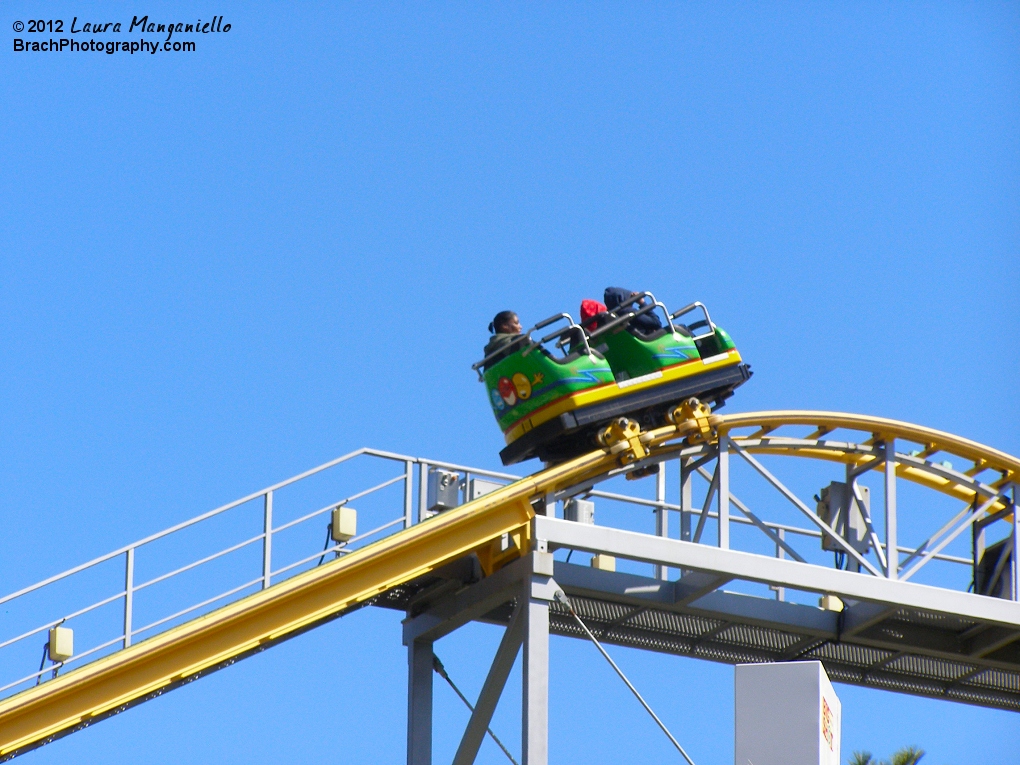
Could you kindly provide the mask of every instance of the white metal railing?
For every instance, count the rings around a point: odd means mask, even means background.
[[[360,449],[0,598],[0,605],[17,613],[8,622],[36,624],[8,638],[0,633],[0,696],[9,695],[60,670],[129,646],[138,638],[145,638],[321,563],[328,556],[340,556],[427,518],[427,474],[432,467],[457,473],[465,500],[474,476],[506,484],[519,476],[366,448]],[[552,502],[581,495],[628,507],[653,511],[655,535],[670,536],[670,516],[679,514],[681,540],[731,547],[730,526],[758,530],[769,542],[741,542],[745,550],[823,566],[818,541],[834,533],[761,462],[771,447],[779,453],[802,445],[812,451],[873,448],[843,442],[796,439],[723,439],[722,447],[711,443],[686,448],[667,459],[677,469],[679,502],[667,501],[667,465],[662,465],[655,481],[632,484],[636,489],[654,483],[653,498],[611,490],[623,469],[547,497]],[[972,558],[947,553],[944,548],[983,513],[994,498],[1003,496],[1008,487],[990,488],[954,470],[956,481],[971,480],[988,498],[981,507],[967,507],[915,549],[897,544],[894,501],[880,540],[871,518],[867,518],[873,545],[860,559],[862,574],[906,579],[931,560],[971,568]],[[733,493],[729,455],[737,455],[812,522],[804,526],[763,517]],[[33,669],[40,643],[32,640],[56,625],[74,626],[84,647],[65,661]],[[357,502],[360,522],[371,527],[343,544],[313,535],[315,519]],[[89,576],[107,564],[118,566],[121,581],[92,602],[80,606],[71,602],[74,595],[96,595]],[[943,473],[951,468],[890,450],[892,461]],[[216,548],[196,555],[196,543],[185,535],[189,530],[200,531]],[[198,594],[199,587],[187,587],[187,576],[203,572],[203,586],[216,585],[216,592]],[[154,594],[160,586],[183,581],[176,598]],[[235,509],[240,513],[224,530],[213,527]],[[137,573],[142,564],[161,570],[138,581]],[[625,523],[645,531],[645,521],[630,513]],[[848,482],[861,502],[855,471],[846,470]],[[220,592],[224,578],[214,568],[222,563],[231,584]],[[117,619],[98,619],[99,612],[115,607]],[[138,625],[139,604],[152,616]],[[695,502],[694,479],[701,478],[700,502]],[[17,608],[35,598],[42,600],[19,614]],[[710,523],[716,531],[715,541],[704,539]],[[326,483],[294,498],[318,479]],[[669,572],[657,567],[651,575],[666,579]],[[329,478],[348,465],[356,472]],[[289,542],[286,533],[304,532],[296,542]],[[154,548],[179,542],[169,553]],[[906,556],[894,570],[888,562]],[[775,588],[777,599],[785,599],[783,588]],[[249,557],[237,564],[235,557],[247,552]]]
[[[85,659],[130,646],[136,639],[156,634],[185,618],[239,598],[307,569],[317,560],[345,554],[397,530],[411,526],[425,516],[428,469],[438,468],[462,474],[465,488],[474,475],[506,484],[519,476],[365,448],[353,452],[98,557],[0,598],[0,605],[9,608],[33,597],[42,596],[42,609],[54,615],[9,638],[0,634],[0,695],[7,695],[68,667],[82,664]],[[258,549],[260,573],[239,583],[140,625],[136,624],[137,598],[146,591],[250,548]],[[274,556],[274,543],[282,532],[304,526],[337,508],[383,493],[387,488],[400,485],[403,489],[395,507],[389,502],[389,516],[347,541],[306,550],[296,559],[280,563],[278,554]],[[171,541],[185,531],[199,527],[251,502],[262,531],[139,582],[135,574],[142,554],[158,542]],[[358,459],[398,465],[400,472],[368,487],[331,500],[282,523],[274,522],[274,502],[282,491]],[[54,626],[76,626],[85,618],[118,601],[120,605],[119,631],[91,641],[69,658],[11,679],[8,671],[26,660],[25,645]],[[80,608],[66,610],[63,592],[47,599],[47,592],[65,584],[75,591],[75,579],[81,580],[81,590],[90,588],[83,578],[104,565],[122,560],[123,587]],[[38,643],[32,651],[38,661]]]

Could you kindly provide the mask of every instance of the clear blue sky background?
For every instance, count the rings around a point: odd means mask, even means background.
[[[0,513],[0,590],[7,592],[362,445],[497,468],[501,440],[471,369],[494,311],[514,306],[527,324],[597,294],[609,283],[651,289],[673,305],[701,298],[733,336],[757,374],[729,405],[735,410],[819,407],[918,421],[1019,454],[1020,12],[1014,3],[364,4],[360,5],[45,3],[47,16],[128,23],[134,13],[184,21],[223,13],[231,32],[199,38],[194,54],[12,53],[12,23],[44,13],[39,4],[4,2],[0,87]],[[24,757],[24,762],[400,762],[404,755],[404,659],[397,613],[368,609]],[[671,761],[670,749],[588,644],[553,638],[552,752],[555,763]],[[1012,761],[1020,741],[1017,715],[838,685],[844,711],[844,752],[864,746],[881,755],[910,742],[928,748],[932,765]],[[732,763],[732,668],[615,648],[614,653],[701,765]],[[475,694],[499,634],[477,625],[437,646],[452,672]],[[437,759],[450,759],[466,715],[447,688],[437,685]],[[513,690],[496,719],[516,750]],[[502,761],[495,747],[483,749],[483,762]]]

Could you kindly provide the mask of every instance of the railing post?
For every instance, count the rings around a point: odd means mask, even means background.
[[[777,601],[785,601],[785,587],[777,586],[773,588],[776,594]],[[785,559],[785,551],[781,545],[777,543],[776,547],[777,559]],[[779,528],[776,533],[779,539],[780,540],[785,542],[785,529]]]
[[[419,463],[418,510],[418,523],[425,519],[427,500],[428,464],[424,461]]]
[[[692,458],[680,458],[680,503],[681,507],[680,520],[680,540],[690,542],[692,533],[691,524],[693,507],[692,484],[693,473],[688,469]]]
[[[718,464],[719,480],[717,502],[718,500],[718,546],[723,549],[729,549],[729,496],[729,436],[720,434],[718,441]]]
[[[666,500],[666,478],[665,465],[660,463],[658,472],[656,476],[656,501],[662,503],[655,509],[656,535],[662,537],[668,537],[668,512],[664,504]],[[669,575],[668,567],[656,564],[655,569],[655,578],[662,580],[667,580]]]
[[[1012,556],[1011,565],[1012,573],[1011,581],[1012,589],[1012,599],[1016,601],[1020,600],[1020,507],[1018,507],[1018,487],[1015,482],[1011,487],[1012,503]]]
[[[131,644],[133,614],[133,589],[134,567],[134,557],[135,549],[131,546],[126,552],[125,583],[124,622],[124,630],[123,647],[127,649]]]
[[[404,515],[404,529],[408,528],[414,523],[413,514],[413,461],[405,460]]]
[[[887,578],[894,580],[898,578],[899,559],[897,535],[896,494],[896,478],[895,439],[890,438],[884,443],[885,471],[885,516],[886,536]]]
[[[270,587],[271,583],[272,559],[272,518],[273,492],[269,491],[264,496],[264,523],[263,546],[263,581],[262,585],[263,589]]]
[[[856,499],[855,489],[857,478],[853,472],[855,466],[852,462],[848,462],[845,469],[845,481],[847,493],[847,503],[846,516],[844,520],[844,527],[849,535],[850,520],[853,516],[856,509],[864,516],[864,507],[859,505]],[[859,562],[847,555],[846,564],[846,570],[850,571],[859,572],[861,568]],[[876,535],[872,541],[876,549],[876,554],[881,566],[882,554],[880,547],[880,541]],[[871,524],[870,517],[867,523]],[[863,554],[867,554],[867,550]]]

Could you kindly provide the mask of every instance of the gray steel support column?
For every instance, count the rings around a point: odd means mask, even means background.
[[[668,537],[668,511],[664,506],[660,506],[655,509],[656,531],[656,535],[662,537]],[[665,465],[659,464],[659,471],[656,476],[656,501],[662,503],[667,502],[666,489],[666,478]],[[655,565],[655,578],[663,580],[667,580],[669,576],[669,568],[659,565]]]
[[[524,621],[521,614],[522,608],[518,607],[508,625],[482,688],[454,759],[453,765],[473,765],[506,682],[514,664],[522,642]]]
[[[680,503],[681,507],[680,520],[680,539],[684,541],[691,541],[692,536],[691,519],[693,508],[692,486],[693,472],[689,467],[694,458],[681,458],[680,463]]]
[[[528,581],[522,595],[520,616],[524,619],[524,644],[522,674],[522,743],[523,765],[548,765],[548,677],[549,655],[549,603],[532,596],[531,581]]]
[[[432,716],[433,694],[433,645],[431,641],[423,640],[414,640],[408,646],[408,702],[407,725],[407,765],[432,765]]]
[[[894,580],[898,578],[899,559],[897,533],[895,453],[895,439],[889,439],[884,443],[885,459],[885,514],[886,536],[887,578]]]
[[[730,495],[729,472],[729,440],[728,436],[723,435],[719,437],[718,444],[719,451],[718,458],[719,483],[717,496],[718,508],[718,546],[723,549],[729,549],[729,504]]]

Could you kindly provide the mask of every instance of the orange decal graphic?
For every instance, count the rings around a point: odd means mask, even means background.
[[[822,700],[822,734],[831,751],[834,749],[833,714],[824,697]]]
[[[527,400],[530,396],[532,391],[532,387],[528,378],[525,374],[518,372],[513,375],[512,380],[518,397],[522,400]]]

